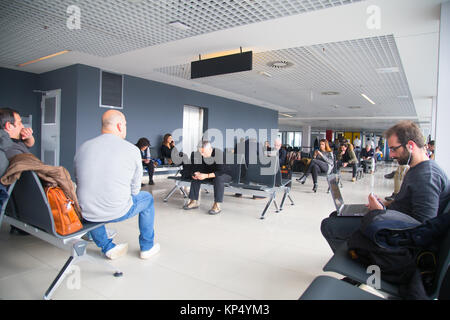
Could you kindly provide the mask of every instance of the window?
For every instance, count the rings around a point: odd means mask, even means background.
[[[281,136],[282,144],[285,145],[295,148],[301,148],[302,142],[302,132],[292,131],[284,131],[286,132],[281,132],[280,131],[279,136]]]

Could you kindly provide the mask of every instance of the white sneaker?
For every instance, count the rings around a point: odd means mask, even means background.
[[[148,259],[159,252],[160,250],[160,245],[161,244],[157,243],[153,245],[153,247],[149,250],[145,251],[141,251],[140,254],[140,258],[143,259]]]
[[[117,245],[113,248],[109,250],[105,253],[106,257],[112,260],[119,258],[123,256],[127,253],[128,247],[128,243],[122,243],[124,244],[119,244]]]

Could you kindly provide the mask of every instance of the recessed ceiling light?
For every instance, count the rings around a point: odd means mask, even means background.
[[[69,52],[69,50],[66,50],[62,51],[46,56],[33,60],[17,65],[18,67],[22,67],[27,65],[41,61],[58,56]]]
[[[397,67],[387,67],[383,68],[380,68],[376,69],[377,73],[382,74],[393,73],[397,73],[399,72],[399,68]]]
[[[339,95],[339,92],[329,91],[324,91],[326,92],[321,92],[322,95],[329,96]]]
[[[283,113],[279,113],[279,115],[282,115],[286,117],[293,118],[293,116],[288,114]]]
[[[268,66],[273,68],[280,69],[287,68],[293,66],[293,63],[288,61],[273,61],[266,64],[268,65]]]
[[[368,101],[372,104],[374,105],[377,104],[368,97],[368,96],[363,93],[360,95],[362,96]]]
[[[258,71],[259,74],[267,77],[271,77],[273,76],[269,73],[264,71]]]
[[[181,30],[185,31],[190,29],[191,28],[187,25],[177,20],[178,21],[173,21],[168,23],[168,25],[169,25],[180,30]]]

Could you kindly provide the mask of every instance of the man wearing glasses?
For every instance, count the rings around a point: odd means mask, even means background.
[[[390,150],[390,156],[398,161],[399,165],[409,165],[410,170],[404,175],[404,180],[398,193],[392,202],[384,202],[386,209],[398,211],[408,215],[422,223],[440,214],[450,197],[450,189],[447,176],[435,161],[430,161],[426,154],[423,136],[418,126],[411,121],[402,121],[385,132]],[[322,221],[321,231],[334,253],[360,226],[362,217],[338,217],[333,213]],[[372,194],[368,196],[369,210],[384,210],[377,196]]]

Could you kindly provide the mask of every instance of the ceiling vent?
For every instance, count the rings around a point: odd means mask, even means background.
[[[274,61],[267,63],[267,66],[277,69],[283,69],[288,68],[294,65],[292,64],[294,63],[287,61]]]

